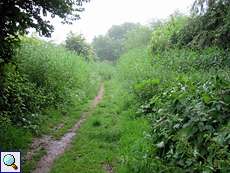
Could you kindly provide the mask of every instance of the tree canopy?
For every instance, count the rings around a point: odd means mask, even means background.
[[[40,0],[9,0],[5,1],[1,1],[0,4],[0,43],[1,41],[0,50],[0,63],[8,62],[13,52],[12,44],[15,43],[18,34],[22,34],[26,33],[26,29],[31,28],[35,28],[38,33],[45,36],[50,37],[53,30],[53,26],[49,23],[51,22],[46,17],[50,15],[53,19],[56,15],[62,19],[63,19],[63,23],[69,23],[80,18],[79,13],[84,10],[83,5],[85,2],[89,2],[89,0],[54,0],[50,1]]]
[[[126,38],[127,33],[131,31],[140,27],[142,25],[135,23],[123,23],[125,24],[117,25],[113,25],[108,31],[105,36],[100,35],[102,36],[95,37],[92,44],[95,51],[100,60],[105,60],[114,61],[118,59],[124,51],[124,42]]]
[[[185,26],[178,32],[177,36],[177,40],[180,45],[185,46],[191,46],[199,49],[200,48],[208,47],[212,45],[224,48],[230,48],[230,28],[230,0],[196,0],[192,8],[194,16],[190,18]]]
[[[124,23],[120,25],[114,25],[109,29],[108,34],[109,37],[114,40],[123,40],[125,39],[125,35],[130,31],[134,29],[139,27],[141,25],[137,23]]]
[[[66,41],[65,42],[65,47],[70,50],[73,51],[79,55],[81,55],[87,59],[89,59],[90,56],[93,55],[93,51],[92,47],[88,44],[83,36],[84,35],[79,34],[75,34],[72,32],[70,32],[67,37]]]
[[[100,35],[100,36],[94,38],[92,45],[95,51],[98,58],[103,61],[104,60],[114,61],[119,55],[118,54],[119,48],[119,44],[116,43],[118,42],[114,42],[109,36],[104,36]]]
[[[130,31],[126,34],[126,37],[124,43],[124,47],[125,51],[127,51],[131,49],[143,47],[149,46],[148,45],[151,39],[152,30],[149,27],[145,26],[139,26],[139,27]]]

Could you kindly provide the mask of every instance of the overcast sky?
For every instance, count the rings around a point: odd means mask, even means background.
[[[63,42],[65,39],[68,32],[71,31],[83,34],[89,43],[96,35],[105,34],[108,29],[113,25],[121,24],[125,22],[138,22],[143,24],[147,24],[149,22],[153,19],[160,19],[165,18],[177,10],[183,13],[188,13],[192,4],[195,0],[90,0],[92,1],[85,6],[85,11],[81,15],[81,19],[77,21],[72,25],[62,25],[58,19],[53,19],[52,24],[56,27],[51,39],[58,43]]]

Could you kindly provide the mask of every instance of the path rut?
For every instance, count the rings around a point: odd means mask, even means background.
[[[46,155],[42,157],[38,163],[36,169],[31,173],[48,173],[50,170],[52,166],[55,159],[65,152],[65,151],[70,145],[73,139],[73,137],[77,135],[78,131],[82,124],[83,123],[85,122],[87,118],[92,112],[99,102],[101,101],[104,94],[104,87],[103,83],[102,83],[99,90],[97,95],[92,102],[89,108],[89,111],[82,113],[81,117],[75,125],[59,140],[54,140],[49,136],[43,136],[42,138],[38,139],[33,142],[32,146],[35,150],[40,147],[44,147],[47,152],[48,153]],[[27,159],[31,158],[34,152],[30,151],[27,155]]]

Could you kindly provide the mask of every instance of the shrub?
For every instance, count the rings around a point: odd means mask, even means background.
[[[4,66],[4,79],[1,85],[0,110],[0,127],[2,131],[0,145],[4,149],[24,149],[31,139],[32,135],[41,133],[41,124],[43,120],[47,118],[44,110],[50,107],[54,107],[60,110],[64,109],[66,105],[71,105],[77,102],[83,102],[88,98],[93,96],[97,89],[98,79],[97,73],[93,71],[92,66],[93,62],[87,62],[82,58],[62,47],[41,41],[34,38],[21,38],[22,42],[20,47],[16,52],[13,63]],[[24,136],[21,138],[18,136]],[[22,135],[24,132],[25,136]]]
[[[87,43],[85,39],[82,35],[78,35],[71,32],[70,32],[67,37],[65,43],[65,47],[70,50],[75,52],[78,55],[83,57],[87,60],[89,60],[94,55],[93,48]]]
[[[64,105],[71,102],[72,98],[77,95],[77,99],[81,99],[85,97],[87,92],[91,93],[92,88],[91,83],[95,83],[95,79],[90,81],[92,75],[90,67],[90,63],[85,62],[83,58],[78,56],[62,47],[48,43],[37,40],[26,38],[22,43],[21,48],[18,52],[16,59],[20,73],[25,74],[30,81],[35,84],[39,88],[43,88],[44,92],[47,97],[46,104],[49,104],[59,106]]]
[[[152,143],[150,152],[140,150],[136,158],[145,153],[146,153],[146,160],[137,161],[139,164],[134,163],[128,166],[132,172],[158,172],[164,170],[164,172],[229,172],[230,155],[229,150],[229,126],[230,112],[229,105],[230,103],[229,54],[222,49],[210,47],[201,51],[189,49],[169,48],[154,55],[151,62],[144,49],[133,50],[128,52],[119,60],[118,67],[118,78],[130,93],[135,95],[139,106],[138,113],[148,118],[151,125],[151,139]]]
[[[151,50],[153,54],[157,54],[155,53],[160,52],[173,47],[175,43],[174,36],[184,25],[188,18],[180,15],[174,15],[163,24],[160,25],[155,28],[152,34],[151,43]]]
[[[213,46],[217,46],[223,48],[229,48],[230,33],[229,29],[230,25],[230,2],[227,0],[211,0],[213,1],[203,0],[199,1],[197,0],[194,6],[193,10],[195,15],[190,18],[186,23],[174,36],[175,41],[181,46],[188,46],[193,48],[200,49],[207,47]]]
[[[224,79],[217,76],[214,78],[212,77],[207,80],[203,80],[184,76],[160,85],[154,88],[155,94],[149,101],[147,104],[142,105],[142,112],[146,113],[151,117],[152,127],[152,140],[156,147],[154,149],[152,154],[159,157],[163,164],[172,167],[177,167],[185,172],[199,172],[208,171],[208,172],[221,170],[229,172],[230,154],[228,149],[229,141],[228,131],[230,115],[229,102],[230,104],[229,82]]]

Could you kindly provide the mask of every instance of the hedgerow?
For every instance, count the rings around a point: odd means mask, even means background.
[[[147,53],[146,49],[131,50],[120,58],[118,65],[118,78],[129,92],[135,96],[138,107],[137,112],[140,116],[144,116],[148,119],[151,126],[151,133],[146,135],[151,144],[150,151],[139,151],[144,157],[136,157],[134,153],[132,158],[126,162],[132,172],[230,172],[230,154],[229,150],[230,140],[229,132],[230,108],[230,72],[229,68],[230,58],[230,54],[221,48],[211,47],[201,50],[197,50],[178,46],[172,42],[174,36],[173,32],[178,30],[178,25],[171,25],[171,23],[178,23],[174,17],[173,20],[161,26],[161,30],[157,29],[153,31],[152,52],[152,57]]]
[[[0,146],[4,149],[21,149],[26,147],[26,142],[21,142],[19,145],[20,138],[12,134],[24,133],[29,135],[30,137],[27,136],[27,141],[31,139],[32,134],[41,134],[41,126],[48,116],[43,110],[53,107],[59,110],[65,109],[67,106],[72,105],[77,102],[82,102],[87,99],[92,97],[96,91],[99,79],[97,71],[92,68],[94,62],[86,62],[83,57],[78,56],[72,52],[68,51],[63,47],[49,43],[33,38],[29,38],[23,37],[21,42],[12,63],[4,66],[4,79],[2,91],[3,96],[0,100],[0,117],[1,115],[0,127],[4,130],[0,134],[1,139]]]

